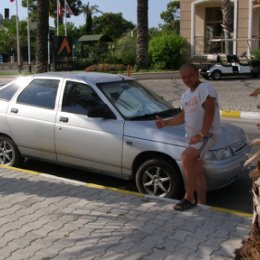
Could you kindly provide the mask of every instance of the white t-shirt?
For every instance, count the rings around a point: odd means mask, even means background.
[[[189,89],[184,93],[181,99],[182,109],[183,107],[185,118],[185,123],[186,137],[189,138],[200,133],[202,128],[203,121],[205,110],[204,112],[203,104],[208,96],[216,98],[216,105],[214,118],[212,126],[209,132],[215,134],[220,134],[220,114],[218,96],[216,91],[214,87],[209,83],[205,82],[206,83],[200,83],[198,87],[193,91]]]

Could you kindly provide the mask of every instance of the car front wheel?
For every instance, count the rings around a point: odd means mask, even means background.
[[[16,145],[15,144],[10,138],[4,136],[0,136],[0,164],[11,166],[18,166],[21,161],[21,157]]]
[[[182,197],[183,193],[183,182],[179,172],[175,167],[166,160],[160,159],[152,159],[143,163],[138,170],[136,176],[136,185],[139,192],[156,196],[163,197],[167,197],[174,198],[178,199]]]

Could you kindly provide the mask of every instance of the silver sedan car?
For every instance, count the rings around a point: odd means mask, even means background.
[[[147,90],[132,78],[120,75],[100,73],[72,72],[38,74],[20,78],[0,88],[0,163],[12,166],[17,166],[26,158],[32,158],[70,166],[118,177],[124,179],[135,179],[137,188],[139,192],[165,197],[181,198],[184,190],[184,181],[180,156],[185,147],[185,133],[183,125],[157,129],[155,125],[155,119],[157,114],[164,118],[174,116],[181,110],[174,107],[155,94]],[[245,171],[243,164],[247,157],[249,150],[248,140],[243,130],[236,126],[223,123],[221,136],[218,143],[206,154],[205,169],[209,190],[216,189],[227,185],[234,181]]]

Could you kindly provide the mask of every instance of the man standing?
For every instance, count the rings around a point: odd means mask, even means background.
[[[206,82],[204,83],[199,80],[199,72],[196,66],[192,64],[184,64],[180,69],[180,75],[185,85],[189,88],[183,95],[181,100],[182,108],[181,113],[174,117],[169,119],[163,119],[157,116],[156,125],[159,128],[177,125],[185,123],[186,139],[187,146],[182,153],[181,158],[184,173],[185,183],[185,196],[181,201],[174,205],[174,209],[179,210],[186,210],[196,206],[197,203],[202,204],[206,204],[206,192],[207,188],[206,183],[206,179],[204,173],[204,169],[203,160],[206,153],[215,143],[220,132],[220,113],[217,93],[213,86]]]

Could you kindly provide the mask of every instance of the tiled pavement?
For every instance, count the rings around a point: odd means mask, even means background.
[[[0,259],[17,260],[84,260],[185,260],[221,260],[234,259],[234,250],[241,247],[241,241],[247,237],[251,222],[250,217],[223,212],[211,207],[200,205],[185,212],[179,212],[172,209],[173,200],[167,199],[159,199],[134,193],[126,194],[100,187],[93,187],[85,183],[67,180],[43,174],[39,174],[8,167],[0,167]]]

